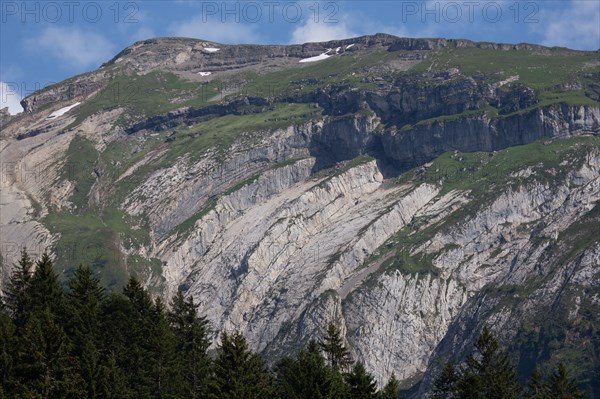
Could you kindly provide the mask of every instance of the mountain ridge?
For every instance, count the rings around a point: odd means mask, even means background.
[[[404,38],[382,33],[369,35],[346,39],[288,45],[260,45],[252,44],[234,45],[217,43],[201,39],[170,37],[156,38],[139,41],[125,48],[110,60],[102,64],[99,69],[116,64],[118,60],[129,54],[133,54],[138,48],[146,49],[162,45],[187,43],[197,45],[217,45],[230,48],[265,49],[281,50],[290,48],[290,53],[284,52],[285,55],[298,58],[319,55],[318,51],[354,44],[359,44],[367,46],[386,45],[392,45],[392,49],[397,50],[401,49],[410,50],[415,50],[419,49],[428,50],[435,48],[450,47],[471,47],[504,50],[534,50],[544,53],[552,51],[560,51],[568,53],[591,53],[591,51],[574,50],[560,47],[549,47],[541,45],[526,43],[520,43],[514,44],[506,43],[476,42],[466,39],[424,38]],[[31,112],[33,101],[27,99],[35,96],[39,93],[46,91],[48,86],[24,98],[21,104],[26,112]],[[51,86],[62,85],[69,79]],[[78,76],[88,75],[95,71],[91,71]]]

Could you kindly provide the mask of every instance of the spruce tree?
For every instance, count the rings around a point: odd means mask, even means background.
[[[206,317],[198,317],[197,306],[191,296],[187,301],[180,290],[173,298],[170,311],[168,316],[175,339],[175,351],[177,355],[177,372],[182,379],[181,388],[184,397],[192,399],[203,398],[208,396],[211,367],[211,362],[207,352],[210,343],[209,338],[209,326]]]
[[[100,285],[98,279],[94,277],[90,268],[80,266],[75,271],[74,276],[68,281],[69,291],[66,296],[65,311],[66,321],[65,319],[66,330],[73,342],[72,354],[77,359],[78,365],[77,369],[85,382],[88,399],[98,397],[98,383],[103,367],[103,361],[100,351],[101,320],[102,312],[102,302],[104,298],[104,290]]]
[[[82,397],[81,385],[83,385],[77,373],[75,361],[70,355],[71,343],[60,322],[63,309],[62,302],[63,293],[48,253],[44,253],[36,263],[35,270],[31,278],[25,277],[29,274],[30,260],[23,252],[17,277],[19,284],[12,284],[9,289],[12,305],[19,305],[14,307],[17,323],[25,321],[24,325],[17,324],[17,330],[12,341],[14,365],[14,380],[12,384],[12,395],[17,398],[22,397],[40,397],[45,398]]]
[[[136,342],[138,338],[134,327],[135,321],[135,312],[133,306],[129,300],[121,294],[114,293],[107,296],[102,305],[102,312],[100,346],[106,362],[102,372],[98,387],[104,398],[118,397],[135,398],[134,388],[130,383],[131,375],[139,367],[137,360],[131,357],[130,353],[136,353],[137,349],[133,347],[140,344]]]
[[[148,336],[151,364],[150,376],[152,383],[151,397],[159,399],[176,398],[181,392],[182,388],[180,374],[176,366],[176,348],[175,337],[169,325],[165,307],[160,298],[156,298],[151,316],[151,329]]]
[[[135,309],[141,316],[146,317],[152,312],[153,304],[152,300],[149,294],[143,287],[139,281],[134,277],[130,277],[127,285],[123,288],[123,293],[129,300]]]
[[[221,343],[217,351],[214,367],[215,386],[213,396],[220,399],[258,399],[269,398],[274,392],[271,377],[259,355],[249,350],[248,345],[244,337],[238,332],[231,334],[224,332],[221,335]]]
[[[25,248],[21,252],[21,257],[12,274],[8,282],[4,295],[6,309],[10,315],[14,323],[17,328],[21,327],[25,325],[30,307],[31,298],[29,297],[30,293],[29,287],[31,282],[33,262],[29,256]]]
[[[73,359],[69,355],[69,341],[61,326],[57,323],[55,315],[51,313],[51,309],[47,308],[31,315],[28,319],[17,342],[18,346],[14,369],[15,380],[12,391],[15,398],[79,398],[85,395],[82,381],[76,371],[76,366]]]
[[[2,395],[9,397],[15,396],[20,385],[19,379],[23,376],[17,374],[17,368],[22,349],[20,345],[25,326],[30,318],[31,310],[31,285],[33,262],[24,247],[21,252],[21,257],[9,279],[2,301],[1,312],[0,341],[1,348],[0,372],[2,376]]]
[[[377,384],[373,377],[366,371],[362,362],[356,362],[349,373],[346,374],[345,378],[350,388],[351,398],[354,399],[376,399]]]
[[[546,388],[543,380],[542,375],[537,365],[533,370],[530,378],[528,384],[527,389],[524,395],[524,399],[547,399]]]
[[[474,354],[469,355],[467,359],[466,366],[461,368],[461,375],[457,384],[457,397],[462,398],[507,399],[512,399],[517,397],[520,391],[515,368],[511,363],[507,353],[501,349],[497,340],[492,334],[487,327],[484,327],[478,340],[475,345],[476,350]]]
[[[58,277],[53,268],[53,264],[48,253],[44,252],[40,260],[36,262],[35,270],[31,279],[29,288],[31,304],[31,312],[42,312],[47,308],[51,314],[57,316],[62,314],[63,291],[58,281]]]
[[[456,386],[458,378],[457,372],[453,365],[448,361],[441,373],[435,381],[434,384],[432,396],[432,399],[450,399],[455,397]]]
[[[155,374],[157,358],[155,357],[153,335],[153,324],[156,320],[154,316],[154,305],[149,294],[135,278],[131,277],[122,292],[131,304],[130,313],[125,323],[128,329],[125,335],[125,342],[123,368],[128,377],[128,386],[135,396],[151,398],[156,386]]]
[[[276,375],[276,382],[278,397],[285,399],[338,399],[347,398],[348,392],[348,388],[345,383],[340,374],[327,365],[318,345],[316,341],[311,340],[305,350],[301,350],[296,358],[285,357],[279,361],[275,369]]]
[[[352,361],[350,353],[343,343],[340,331],[333,323],[329,323],[325,336],[320,344],[321,348],[325,354],[327,361],[332,368],[338,371],[346,371]]]
[[[379,394],[379,399],[398,399],[399,397],[400,385],[393,371],[387,383],[384,388]]]
[[[555,371],[548,379],[546,385],[547,399],[583,399],[584,395],[579,388],[575,380],[571,378],[566,367],[563,363],[560,363]]]
[[[132,397],[127,386],[127,376],[119,367],[114,353],[109,352],[105,361],[100,370],[96,386],[99,398],[106,399],[123,399]]]
[[[12,363],[13,363],[11,345],[15,328],[13,323],[5,307],[2,296],[0,299],[0,398],[4,398],[7,394],[9,383],[11,377]]]
[[[122,377],[118,375],[120,369],[125,380],[126,392],[122,394],[132,398],[144,397],[150,398],[155,387],[155,382],[153,373],[156,369],[156,360],[154,349],[153,324],[156,320],[153,314],[154,304],[148,293],[135,278],[130,278],[123,290],[123,294],[111,294],[105,300],[102,309],[102,333],[101,345],[106,359],[113,359],[116,364],[116,368],[103,370],[104,379],[119,381]]]

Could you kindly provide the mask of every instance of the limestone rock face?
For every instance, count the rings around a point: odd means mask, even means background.
[[[97,70],[42,90],[23,100],[24,114],[2,118],[0,188],[1,286],[24,245],[35,255],[50,247],[61,275],[80,262],[94,264],[108,288],[117,290],[128,275],[135,274],[154,294],[169,299],[178,289],[197,299],[215,331],[239,329],[271,363],[320,336],[329,320],[338,324],[355,359],[361,360],[382,386],[393,371],[407,387],[422,380],[419,396],[425,396],[441,359],[462,360],[482,327],[487,323],[521,360],[543,352],[541,343],[557,339],[543,317],[547,313],[564,324],[573,345],[588,345],[586,329],[600,311],[600,141],[600,107],[594,99],[594,62],[585,62],[586,74],[547,88],[540,95],[517,75],[436,67],[436,57],[462,50],[566,57],[581,53],[529,45],[507,45],[439,39],[407,39],[382,34],[351,39],[291,46],[234,46],[181,38],[153,39],[133,44]],[[222,90],[223,82],[233,81],[243,86],[272,84],[271,79],[291,85],[262,95]],[[129,81],[144,84],[142,97],[111,97],[115,84]],[[298,63],[330,50],[337,64]],[[79,103],[73,109],[54,119],[49,113]]]

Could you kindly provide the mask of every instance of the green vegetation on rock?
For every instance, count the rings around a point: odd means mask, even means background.
[[[429,69],[442,70],[453,68],[457,68],[465,75],[473,75],[478,73],[487,74],[495,81],[500,81],[515,76],[519,77],[518,82],[525,84],[535,89],[547,89],[557,85],[577,79],[584,73],[598,72],[600,68],[600,60],[596,52],[581,52],[563,49],[547,49],[543,52],[534,50],[498,50],[473,47],[467,48],[456,48],[452,47],[439,50],[431,57],[414,68],[417,71],[424,71]]]

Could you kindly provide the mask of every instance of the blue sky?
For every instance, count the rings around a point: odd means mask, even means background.
[[[514,43],[526,42],[588,50],[600,49],[600,0],[486,1],[459,0],[393,1],[239,1],[235,2],[215,1],[31,1],[27,2],[2,0],[0,4],[0,57],[1,107],[8,105],[13,113],[17,111],[19,98],[47,85],[96,68],[127,46],[139,40],[163,36],[181,36],[199,38],[228,44],[239,43],[284,44],[328,40],[383,32],[406,37],[440,37]]]

